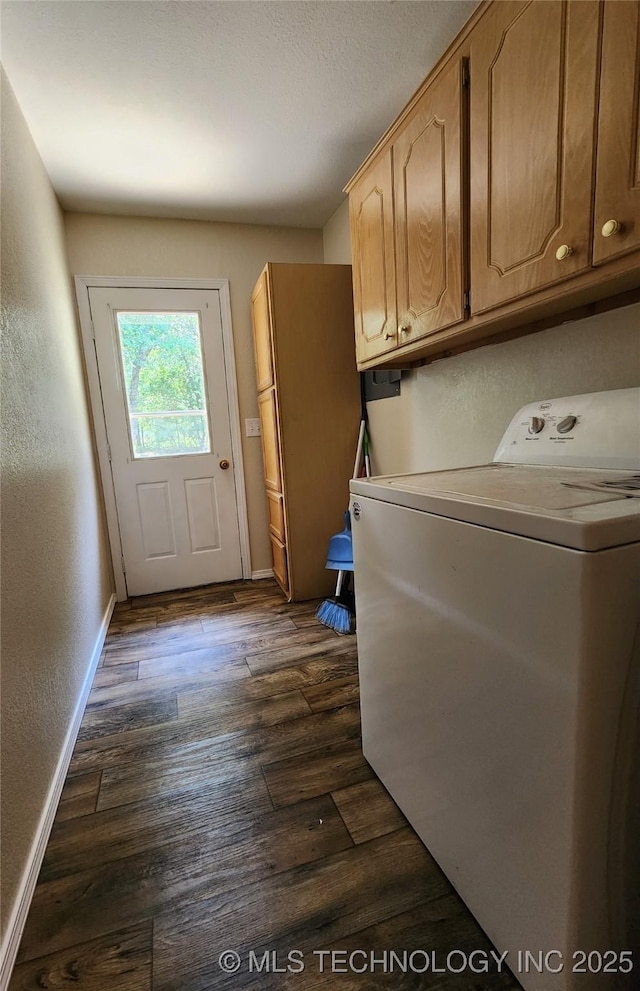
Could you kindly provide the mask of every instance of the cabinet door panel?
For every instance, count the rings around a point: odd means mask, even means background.
[[[272,559],[274,576],[287,596],[289,593],[289,582],[287,562],[287,554],[285,545],[280,542],[276,537],[270,534],[270,540],[272,552]]]
[[[589,268],[591,260],[591,194],[598,37],[599,5],[593,0],[505,0],[492,6],[474,31],[471,46],[471,268],[472,312],[479,312],[547,286]],[[570,249],[561,260],[555,254],[565,244]]]
[[[350,209],[353,263],[354,302],[357,360],[364,361],[392,349],[397,345],[392,178],[391,150],[389,150],[362,178],[350,193]]]
[[[463,299],[462,212],[462,155],[461,138],[462,102],[461,63],[453,62],[426,91],[393,146],[398,324],[398,344],[408,343],[462,320],[464,316]]]
[[[261,433],[264,467],[265,484],[269,488],[277,492],[281,491],[281,473],[278,424],[275,392],[272,388],[258,396],[258,404],[261,427]]]
[[[604,16],[597,157],[596,200],[594,242],[594,264],[599,263],[640,248],[640,1],[608,0],[604,8]],[[610,219],[620,223],[620,230],[606,238],[601,229]]]
[[[271,532],[283,542],[285,541],[285,528],[284,517],[283,496],[279,493],[267,489],[267,502],[269,525]]]
[[[267,271],[263,272],[254,289],[251,299],[251,306],[254,340],[254,351],[256,368],[257,390],[260,392],[270,387],[274,384],[271,342],[271,325]]]

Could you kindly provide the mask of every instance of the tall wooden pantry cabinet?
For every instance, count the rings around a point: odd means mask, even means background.
[[[342,529],[344,513],[348,505],[348,484],[352,472],[360,418],[360,384],[355,359],[351,266],[340,265],[267,263],[251,296],[256,371],[270,537],[274,575],[289,600],[299,601],[331,594],[337,575],[325,568],[329,537]]]

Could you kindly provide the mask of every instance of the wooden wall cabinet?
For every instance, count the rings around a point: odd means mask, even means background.
[[[560,0],[505,0],[489,8],[472,33],[470,54],[472,70],[470,109],[471,243],[471,275],[472,313],[479,313],[568,278],[591,267],[591,214],[599,23],[598,3]]]
[[[389,148],[355,186],[349,196],[353,259],[353,285],[356,341],[359,360],[366,361],[392,349],[397,344],[397,323],[396,304],[392,152]]]
[[[379,143],[349,185],[356,310],[357,359],[360,368],[401,366],[481,344],[498,334],[526,333],[583,311],[586,306],[639,290],[640,274],[640,0],[495,0],[481,4],[402,114]],[[460,86],[460,65],[469,65],[468,100]],[[385,259],[385,322],[381,322],[381,265]],[[384,216],[373,208],[375,198],[386,203]],[[444,139],[438,158],[438,134]],[[390,295],[395,284],[395,309]]]
[[[463,62],[455,62],[426,89],[408,114],[392,143],[349,190],[354,272],[354,291],[358,361],[362,362],[424,338],[464,319],[463,284],[462,178]]]
[[[594,267],[636,251],[640,246],[640,171],[638,94],[640,58],[638,26],[640,5],[636,0],[605,0],[603,6],[593,0],[508,0],[491,6],[472,32],[470,50],[473,71],[470,108],[471,200],[471,271],[472,313],[476,315],[583,274],[580,288],[601,282],[607,271],[595,272]]]
[[[355,363],[351,266],[268,263],[257,282],[251,300],[255,358],[269,527],[274,575],[288,599],[298,601],[332,594],[336,575],[325,568],[329,537],[342,529],[360,421],[360,385]]]
[[[594,245],[594,264],[599,265],[640,249],[640,1],[608,0],[604,6],[595,198]]]

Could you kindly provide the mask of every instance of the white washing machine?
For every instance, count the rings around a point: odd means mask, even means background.
[[[507,429],[492,465],[351,482],[351,498],[364,754],[476,918],[527,990],[554,991],[640,988],[640,727],[640,388],[535,402],[519,411]]]

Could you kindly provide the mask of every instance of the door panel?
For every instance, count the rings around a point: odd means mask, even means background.
[[[597,157],[595,226],[594,233],[594,264],[599,263],[640,248],[640,2],[636,0],[607,0],[604,9],[604,19]],[[616,221],[621,228],[608,236],[603,235],[603,227],[610,220]]]
[[[274,384],[273,367],[271,348],[271,328],[269,301],[269,291],[267,273],[263,272],[253,292],[251,300],[252,318],[254,333],[254,349],[256,368],[257,389],[259,393]]]
[[[175,555],[176,551],[172,509],[168,481],[140,483],[136,485],[137,505],[141,528],[141,534],[145,560]]]
[[[553,3],[547,12],[540,4],[532,5],[509,25],[502,36],[501,45],[489,71],[490,124],[489,151],[491,164],[489,213],[491,264],[502,274],[542,255],[548,242],[560,225],[560,197],[562,162],[562,146],[558,139],[558,122],[561,116],[562,86],[561,78],[566,27],[561,3]],[[533,36],[537,38],[541,49],[546,51],[543,71],[539,71],[532,59],[521,65],[522,54]],[[525,157],[514,170],[505,136],[513,146],[531,149],[531,126],[535,114],[535,156]],[[502,222],[512,203],[517,203],[519,215],[526,223]],[[545,176],[546,191],[556,194],[541,197],[536,175],[538,171]],[[514,86],[515,79],[521,79],[521,85]],[[531,35],[532,30],[540,31],[540,35]]]
[[[471,45],[471,261],[472,312],[478,312],[565,279],[590,267],[591,231],[591,193],[599,15],[599,5],[593,0],[507,0],[493,5],[474,30]],[[555,254],[565,244],[569,250],[559,259]]]
[[[223,471],[220,461],[231,461],[231,440],[219,298],[218,291],[91,288],[89,294],[96,341],[96,349],[128,595],[137,595],[234,579],[242,576],[238,519],[233,467]]]
[[[265,479],[266,486],[277,492],[281,491],[281,476],[275,391],[271,389],[258,396],[258,406],[261,425],[261,433]]]
[[[220,549],[219,502],[216,489],[216,480],[212,478],[185,479],[185,492],[188,516],[191,549],[193,553],[201,551]]]
[[[396,236],[398,328],[398,344],[402,345],[462,320],[464,316],[462,278],[463,274],[462,233],[461,64],[455,61],[426,91],[393,146]]]
[[[286,548],[276,537],[270,534],[270,539],[272,551],[273,570],[275,578],[286,593],[289,594],[289,587]]]
[[[358,360],[363,361],[394,348],[397,343],[393,211],[393,181],[391,155],[390,149],[363,177],[351,192],[349,197],[352,239],[355,324]]]
[[[284,515],[283,498],[281,494],[267,490],[267,502],[269,525],[271,532],[283,542],[285,541],[285,530]]]

